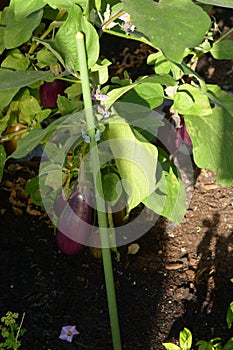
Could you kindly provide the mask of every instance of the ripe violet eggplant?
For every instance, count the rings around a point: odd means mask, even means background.
[[[62,80],[57,79],[52,82],[46,82],[42,85],[40,87],[40,99],[42,104],[45,108],[49,108],[53,109],[57,107],[57,101],[58,95],[65,96],[66,82]]]
[[[67,203],[67,201],[64,191],[62,190],[63,191],[59,192],[55,200],[54,205],[54,211],[57,217],[59,217],[62,213]]]
[[[90,207],[88,203],[91,198],[91,192],[88,193],[87,198],[89,200],[85,200],[81,192],[76,191],[71,194],[68,202],[59,218],[57,226],[57,232],[56,237],[58,248],[64,253],[70,255],[77,254],[83,247],[88,240],[92,230],[92,226],[94,222],[94,209]]]

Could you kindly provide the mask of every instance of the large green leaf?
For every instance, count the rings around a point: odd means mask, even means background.
[[[209,100],[206,94],[204,94],[202,90],[198,87],[193,86],[189,84],[184,84],[179,86],[179,88],[174,98],[174,106],[176,109],[180,114],[191,115],[207,115],[211,113],[211,108]]]
[[[116,101],[131,90],[134,89],[134,92],[130,95],[127,96],[127,98],[123,98],[122,101],[133,103],[139,105],[140,104],[148,107],[149,105],[152,109],[151,105],[158,105],[161,100],[163,93],[162,89],[160,84],[168,86],[174,86],[176,83],[173,78],[166,74],[162,75],[156,75],[148,76],[140,78],[135,82],[128,85],[113,89],[108,94],[109,98],[103,102],[107,111]],[[143,88],[143,86],[137,90],[137,86],[145,84]],[[141,97],[140,102],[137,97],[138,93]],[[152,93],[149,91],[152,86]]]
[[[186,48],[198,46],[202,41],[210,26],[210,18],[201,8],[189,0],[162,0],[159,2],[155,2],[152,0],[123,0],[123,6],[126,12],[130,13],[132,23],[136,26],[137,30],[145,35],[155,48],[161,49],[166,57],[171,60],[179,63],[182,61],[185,49]]]
[[[26,17],[22,16],[19,17],[15,16],[9,16],[9,21],[6,21],[6,26],[4,29],[4,45],[6,49],[9,49],[17,47],[28,41],[30,39],[35,28],[39,25],[43,15],[43,10],[39,10],[30,14]]]
[[[233,8],[233,0],[196,0],[201,3],[213,5],[222,7]]]
[[[132,89],[128,92],[126,93],[122,99],[123,102],[127,102],[142,105],[152,109],[162,104],[164,98],[164,94],[162,86],[159,84],[144,83],[137,85]]]
[[[232,60],[233,58],[233,41],[231,40],[225,40],[223,41],[217,42],[213,44],[213,46],[210,51],[213,57],[219,60]]]
[[[65,22],[62,26],[58,31],[55,38],[55,44],[63,58],[67,66],[71,69],[75,71],[79,69],[77,54],[76,35],[79,30],[85,34],[85,42],[87,54],[88,63],[88,67],[92,67],[96,62],[98,58],[99,54],[99,38],[97,33],[95,29],[91,23],[84,17],[81,8],[76,5],[68,10],[68,16]]]
[[[15,88],[15,89],[6,90],[4,91],[0,91],[0,110],[4,108],[8,105],[19,90],[19,88]]]
[[[53,8],[55,9],[60,8],[67,8],[65,9],[71,8],[75,5],[76,1],[74,0],[48,0],[48,4]]]
[[[2,61],[1,66],[3,68],[18,70],[27,70],[30,64],[30,60],[18,49],[13,49],[8,53],[6,58]]]
[[[104,101],[103,102],[104,105],[106,110],[110,108],[113,104],[115,102],[123,95],[128,91],[134,88],[138,83],[134,83],[127,86],[125,86],[111,90],[108,94],[109,98]]]
[[[28,86],[38,81],[47,79],[52,78],[53,74],[51,71],[46,71],[48,72],[42,71],[13,71],[5,69],[0,69],[0,91],[3,91]]]
[[[186,197],[184,184],[181,179],[177,175],[177,171],[176,167],[172,164],[167,155],[164,151],[164,155],[159,153],[158,161],[162,169],[160,181],[157,184],[157,189],[147,198],[143,202],[147,207],[155,212],[159,215],[161,215],[167,218],[177,224],[181,222],[185,214],[186,210],[185,197]]]
[[[3,52],[5,48],[4,37],[4,29],[5,29],[4,27],[0,27],[0,54],[2,54],[2,52]]]
[[[232,155],[233,145],[233,116],[226,109],[221,106],[216,105],[213,109],[212,114],[201,116],[203,115],[193,116],[185,116],[185,120],[188,132],[193,142],[193,148],[194,160],[198,167],[211,169],[216,172],[216,178],[219,183],[224,186],[233,186],[233,159]]]
[[[212,101],[221,106],[232,115],[233,113],[233,97],[226,92],[221,89],[218,85],[207,84],[207,94],[208,96],[211,100]]]
[[[118,118],[111,119],[111,123],[106,126],[105,135],[110,145],[122,182],[124,189],[128,196],[128,207],[129,211],[135,207],[147,197],[155,190],[155,178],[157,162],[157,148],[148,142],[141,142],[136,138],[129,125],[122,118],[118,117]]]
[[[32,13],[37,11],[44,7],[46,5],[46,1],[44,0],[29,1],[21,0],[11,0],[10,3],[10,10],[13,10],[14,14],[16,18],[20,18],[20,17],[25,19],[26,17]]]

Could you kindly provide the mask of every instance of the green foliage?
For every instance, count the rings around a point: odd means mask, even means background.
[[[128,194],[128,209],[129,211],[135,207],[147,197],[155,190],[155,178],[157,162],[157,150],[153,145],[148,142],[141,142],[137,140],[128,124],[124,122],[124,120],[119,117],[115,117],[106,127],[104,135],[108,140],[121,178],[124,179],[123,184],[125,192]]]
[[[21,342],[17,339],[22,336],[26,331],[24,328],[20,328],[22,327],[23,317],[19,326],[17,322],[16,321],[18,318],[18,313],[14,313],[10,311],[8,311],[5,316],[2,317],[1,320],[2,323],[0,333],[1,331],[1,338],[0,349],[11,349],[16,350],[20,348],[21,346]]]
[[[198,346],[198,350],[231,350],[233,347],[233,338],[230,338],[225,345],[222,345],[221,340],[222,339],[218,337],[212,339],[208,341],[203,340],[199,340],[196,344]],[[192,344],[192,335],[190,331],[186,328],[184,328],[184,330],[180,332],[180,335],[179,340],[180,346],[178,346],[172,343],[163,343],[163,346],[168,350],[191,350]],[[233,301],[229,306],[226,317],[226,321],[229,329],[230,328],[231,328],[233,320]],[[231,282],[233,282],[233,279],[231,279]]]
[[[106,99],[100,102],[102,108],[111,113],[111,117],[103,122],[101,112],[96,119],[96,131],[99,139],[109,140],[110,152],[113,157],[119,156],[119,150],[124,159],[118,157],[108,175],[103,177],[108,185],[113,183],[113,191],[104,194],[112,200],[116,195],[116,176],[120,176],[122,189],[128,197],[129,211],[142,202],[151,209],[173,221],[179,223],[185,213],[185,188],[179,173],[163,150],[149,143],[156,134],[160,120],[148,117],[148,112],[161,105],[165,97],[171,100],[171,112],[178,116],[183,116],[193,144],[193,152],[195,161],[198,166],[216,171],[216,178],[220,184],[231,186],[233,182],[232,138],[233,126],[232,120],[233,98],[215,85],[207,85],[194,69],[199,58],[208,52],[216,59],[233,59],[233,52],[231,40],[226,40],[233,30],[223,34],[215,41],[213,26],[207,11],[210,4],[232,8],[233,2],[229,0],[216,0],[194,2],[189,0],[164,0],[157,2],[150,0],[99,1],[71,0],[56,0],[27,2],[23,0],[10,0],[10,6],[3,10],[0,17],[0,52],[4,54],[0,60],[0,133],[13,123],[21,123],[26,127],[26,131],[17,143],[17,149],[11,156],[17,158],[26,156],[39,144],[44,147],[52,134],[64,126],[63,121],[71,119],[72,126],[78,112],[83,109],[83,102],[79,100],[82,93],[76,43],[76,33],[80,31],[84,32],[91,90],[107,95]],[[133,82],[125,71],[124,78],[114,77],[109,81],[108,67],[112,63],[106,59],[101,60],[99,56],[99,41],[103,32],[118,36],[144,42],[156,49],[146,60],[154,69],[154,74],[150,76],[142,76]],[[66,96],[57,96],[57,109],[44,109],[40,101],[40,86],[45,81],[53,81],[55,77],[67,81]],[[73,148],[77,149],[74,174],[62,169],[67,182],[72,181],[71,177],[78,174],[80,151],[84,157],[88,149],[85,125],[78,124],[78,129],[81,134]],[[117,115],[121,123],[116,123],[114,108],[117,101],[137,105],[137,111],[131,106],[128,111],[118,109]],[[63,151],[56,146],[50,153],[55,154],[57,163],[65,159]],[[6,157],[1,146],[1,177]],[[28,185],[27,191],[32,194],[37,183]],[[130,15],[124,20],[117,17],[125,11]],[[53,185],[51,181],[47,181],[46,189]],[[40,203],[40,199],[34,196],[35,202]],[[127,149],[129,143],[135,145]],[[58,181],[54,177],[54,185]]]
[[[126,12],[130,13],[132,22],[136,25],[138,31],[144,34],[155,48],[159,48],[169,60],[181,63],[183,58],[185,49],[190,47],[194,47],[200,44],[205,34],[208,30],[210,26],[210,20],[206,13],[199,7],[188,0],[178,0],[174,2],[173,0],[164,0],[157,3],[150,0],[139,0],[135,1],[129,0],[124,0],[124,8]],[[196,20],[198,17],[198,27]]]
[[[199,0],[197,1],[204,4],[208,4],[222,7],[233,8],[233,0]]]
[[[168,343],[163,343],[163,346],[168,350],[191,350],[192,342],[192,335],[190,331],[186,328],[184,328],[184,330],[180,332],[179,341],[179,345],[181,346],[174,345],[176,344]]]

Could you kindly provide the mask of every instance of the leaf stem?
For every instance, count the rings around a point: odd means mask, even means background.
[[[80,73],[82,85],[85,114],[87,125],[87,132],[90,137],[90,145],[91,149],[90,156],[91,163],[94,176],[94,183],[96,198],[97,212],[102,250],[103,263],[107,296],[110,320],[112,333],[113,349],[116,350],[121,350],[121,341],[117,307],[114,283],[111,254],[109,246],[108,228],[106,210],[103,193],[102,182],[100,170],[99,156],[97,147],[97,143],[95,139],[95,126],[90,89],[85,46],[84,37],[83,33],[78,32],[76,36],[77,49],[77,53],[79,61]]]
[[[54,23],[55,23],[61,19],[64,15],[66,11],[67,10],[63,9],[64,8],[60,9],[56,18],[49,26],[47,30],[41,35],[40,39],[45,39],[50,33],[54,28]],[[38,46],[39,44],[39,42],[34,41],[32,44],[30,49],[28,53],[30,55],[32,55]]]
[[[215,44],[221,42],[221,41],[226,39],[227,37],[233,33],[233,28],[231,28],[231,29],[221,36],[220,37],[220,38],[215,41]]]
[[[18,328],[17,335],[16,333],[15,341],[17,342],[20,332],[20,331],[22,327],[23,322],[25,317],[25,311],[22,316],[20,324]]]

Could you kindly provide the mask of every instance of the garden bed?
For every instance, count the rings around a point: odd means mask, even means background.
[[[233,188],[222,187],[216,183],[213,172],[203,170],[197,180],[193,193],[192,199],[182,224],[175,228],[162,219],[143,237],[137,241],[141,249],[134,255],[128,255],[126,248],[121,250],[121,259],[118,263],[113,253],[114,273],[122,336],[123,348],[129,350],[150,349],[163,350],[162,342],[177,339],[179,331],[185,326],[192,330],[195,340],[221,336],[224,340],[232,335],[232,331],[227,330],[225,315],[229,304],[233,299],[233,286],[229,279],[233,276],[232,254],[233,246]],[[22,350],[43,349],[49,350],[90,348],[96,350],[112,348],[102,262],[92,257],[87,247],[77,256],[65,256],[57,248],[51,224],[46,215],[31,204],[20,189],[24,188],[25,180],[37,170],[33,165],[9,164],[1,188],[0,198],[1,228],[0,242],[1,284],[0,307],[1,315],[10,310],[25,314],[24,327],[28,330],[22,339]],[[61,327],[67,324],[75,324],[80,333],[70,344],[58,339]]]
[[[161,217],[151,230],[137,241],[140,248],[137,254],[128,254],[126,247],[120,249],[121,259],[117,262],[116,255],[112,255],[123,347],[128,350],[163,350],[162,342],[169,341],[177,343],[179,333],[185,326],[193,332],[194,342],[200,339],[207,340],[220,335],[224,343],[233,333],[227,327],[225,316],[229,304],[233,299],[233,284],[229,281],[233,276],[232,254],[233,248],[233,188],[220,186],[215,180],[215,173],[203,169],[197,178],[183,223],[176,228]],[[111,350],[112,346],[102,261],[94,258],[90,253],[89,248],[85,248],[77,256],[66,256],[57,249],[52,225],[46,214],[32,204],[30,197],[26,196],[23,191],[26,181],[37,173],[39,162],[24,163],[9,162],[5,168],[4,177],[0,187],[0,219],[1,225],[0,242],[1,286],[0,301],[1,316],[9,310],[25,315],[23,327],[28,330],[22,339],[22,350],[43,350],[78,349]],[[112,38],[111,47],[102,46],[102,55],[112,60],[111,75],[121,76],[127,70],[133,80],[138,76],[150,73],[145,63],[149,48],[143,44],[130,43],[118,38]],[[232,61],[218,61],[206,56],[199,62],[198,71],[209,83],[216,83],[231,93],[233,89],[232,80]],[[62,325],[76,325],[80,334],[74,337],[71,344],[58,339]],[[217,9],[215,14],[219,21],[224,18],[222,26],[228,27],[232,26],[232,11],[225,12]]]

